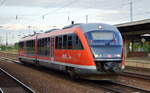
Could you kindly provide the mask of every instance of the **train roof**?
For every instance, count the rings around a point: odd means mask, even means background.
[[[76,27],[80,27],[83,31],[84,33],[94,30],[107,30],[118,31],[116,27],[112,25],[101,23],[91,23],[83,24],[85,23],[81,23],[79,24],[75,24],[67,26],[66,26],[62,29],[66,29]]]
[[[31,35],[24,37],[18,42],[30,40],[35,40],[36,39],[36,35]]]
[[[44,33],[38,34],[32,36],[28,36],[24,38],[21,40],[20,41],[32,40],[33,38],[33,40],[36,39],[36,35],[38,38],[42,38],[50,36],[52,34],[53,35],[65,33],[69,33],[74,32],[69,29],[80,28],[81,28],[83,32],[84,33],[95,30],[107,30],[118,31],[116,27],[108,24],[100,23],[86,23],[88,24],[82,23],[78,23],[80,24],[75,24],[67,26],[63,27],[65,28],[59,29],[55,29],[49,30]]]

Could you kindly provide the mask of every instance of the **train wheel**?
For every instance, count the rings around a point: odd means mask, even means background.
[[[20,57],[19,60],[22,64],[26,65],[26,62],[22,61],[22,59]]]
[[[23,65],[27,65],[28,64],[24,61],[20,61]]]
[[[66,68],[68,75],[69,73],[69,76],[71,80],[75,80],[79,79],[78,75],[76,74],[74,68],[70,67],[68,67]]]

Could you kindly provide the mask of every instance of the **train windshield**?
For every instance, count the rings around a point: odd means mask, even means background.
[[[90,31],[86,33],[85,34],[86,37],[92,52],[93,52],[94,57],[97,58],[105,58],[103,59],[108,58],[121,58],[122,48],[122,44],[123,44],[121,35],[119,31],[103,30],[92,30],[94,31]]]
[[[90,45],[107,45],[105,44],[110,45],[122,45],[122,39],[121,35],[119,31],[104,30],[92,30],[94,31],[90,31],[86,33],[85,34],[85,35]]]
[[[95,40],[113,40],[114,36],[112,32],[92,32],[91,35],[92,39]]]

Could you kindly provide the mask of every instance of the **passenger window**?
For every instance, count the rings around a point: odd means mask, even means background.
[[[50,38],[42,38],[44,39],[39,39],[38,42],[38,55],[43,56],[49,56],[50,52]]]
[[[78,36],[76,34],[75,39],[75,49],[83,49],[82,43],[81,42]]]
[[[57,35],[55,38],[55,46],[57,50],[59,48],[58,43],[59,43],[59,39]]]
[[[64,35],[63,38],[63,49],[67,49],[67,35]]]
[[[62,36],[59,36],[58,39],[58,49],[62,49]]]
[[[46,38],[45,41],[46,41],[45,46],[46,47],[45,50],[45,55],[48,56],[50,55],[50,38]]]
[[[33,55],[35,50],[34,51],[35,44],[35,40],[28,40],[30,41],[26,41],[26,49],[25,47],[26,51],[26,54]]]
[[[72,42],[73,44],[72,39],[72,35],[69,35],[68,38],[68,49],[73,49],[73,45]]]
[[[41,53],[41,39],[38,39],[38,55],[42,54]]]
[[[73,34],[68,34],[66,35],[60,36],[56,36],[56,40],[55,44],[57,45],[55,45],[56,49],[83,49],[82,43],[81,42],[77,35]]]
[[[24,49],[24,42],[19,42],[19,49]]]

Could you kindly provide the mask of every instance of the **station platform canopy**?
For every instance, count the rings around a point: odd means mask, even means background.
[[[146,20],[135,21],[126,23],[118,24],[115,25],[120,31],[123,35],[135,35],[142,34],[140,35],[144,34],[148,34],[146,35],[150,34],[150,19],[144,19]]]
[[[125,47],[126,57],[138,57],[136,56],[141,57],[150,57],[150,19],[144,19],[146,20],[135,21],[126,23],[118,24],[115,25],[119,30],[121,33],[124,39],[125,43]]]

